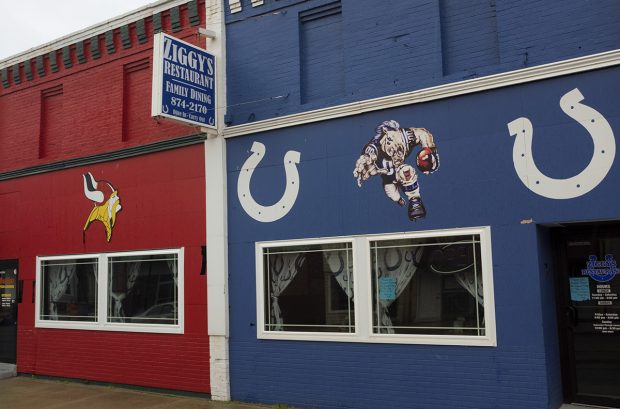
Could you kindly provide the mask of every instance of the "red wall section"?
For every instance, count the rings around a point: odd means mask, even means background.
[[[57,49],[58,73],[51,72],[48,54],[43,52],[46,76],[39,76],[34,61],[30,60],[34,79],[27,81],[22,71],[22,83],[15,84],[10,75],[11,82],[8,88],[0,87],[0,172],[24,168],[73,158],[86,156],[199,133],[198,128],[150,118],[152,65],[153,27],[151,18],[146,18],[147,43],[139,45],[134,24],[130,25],[131,48],[123,49],[120,38],[120,29],[113,30],[116,50],[112,55],[107,52],[103,35],[99,36],[100,59],[93,59],[89,41],[83,41],[87,60],[84,64],[78,64],[75,47],[71,45],[72,67],[64,68],[61,51]],[[191,27],[186,6],[179,7],[183,30],[173,33],[168,12],[162,13],[162,23],[164,31],[195,45],[205,46],[205,39],[198,36],[198,28],[204,26],[205,5],[201,0],[198,6],[201,23]],[[54,108],[42,113],[43,97],[48,89],[62,86],[62,95],[54,96]],[[53,125],[53,139],[47,141],[44,128],[42,139],[41,118]],[[136,66],[144,70],[135,72]]]
[[[18,371],[51,376],[65,377],[160,388],[209,393],[209,385],[208,344],[203,337],[192,335],[179,336],[113,332],[102,334],[94,334],[90,331],[46,330],[41,329],[34,332],[20,327],[18,335],[20,343],[18,362]],[[22,355],[36,362],[36,365],[21,365]]]
[[[207,323],[206,277],[200,275],[202,263],[201,246],[205,245],[205,210],[204,149],[202,144],[115,161],[31,176],[0,182],[0,208],[3,214],[0,224],[0,259],[19,259],[19,279],[24,281],[23,299],[18,308],[18,371],[23,372],[209,393],[209,360]],[[76,330],[38,329],[34,327],[33,281],[35,277],[36,256],[172,248],[185,248],[185,332],[179,335]],[[83,235],[83,227],[93,206],[84,194],[82,173],[91,172],[97,181],[108,180],[117,189],[122,208],[118,213],[111,240],[107,243],[103,224],[95,221]]]

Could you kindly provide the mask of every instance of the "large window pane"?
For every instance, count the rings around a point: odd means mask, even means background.
[[[149,255],[114,257],[109,258],[108,289],[108,302],[107,321],[114,323],[136,323],[169,324],[176,325],[178,321],[178,292],[177,288],[178,270],[178,260],[176,254],[166,254],[164,255]]]
[[[43,288],[40,309],[40,319],[45,320],[78,321],[97,321],[97,259],[92,257],[87,259],[43,260],[41,268]]]
[[[264,301],[265,319],[265,331],[332,332],[354,332],[353,281],[352,243],[336,243],[268,248],[264,249],[263,263],[265,296]]]
[[[389,334],[416,334],[485,336],[482,272],[480,245],[480,235],[457,236],[376,241],[371,242],[371,253],[373,292],[373,332]]]

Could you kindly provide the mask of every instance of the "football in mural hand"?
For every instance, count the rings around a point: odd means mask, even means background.
[[[417,157],[417,166],[421,171],[426,173],[432,171],[434,167],[434,159],[432,151],[430,148],[424,148],[418,152]]]

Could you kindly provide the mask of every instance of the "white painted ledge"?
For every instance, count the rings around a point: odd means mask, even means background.
[[[17,369],[16,365],[12,364],[4,363],[0,363],[0,379],[4,379],[17,376]]]

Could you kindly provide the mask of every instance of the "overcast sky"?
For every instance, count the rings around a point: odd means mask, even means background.
[[[72,33],[154,2],[156,0],[0,0],[0,12],[1,16],[0,29],[0,61],[26,50],[47,43],[65,35]]]

